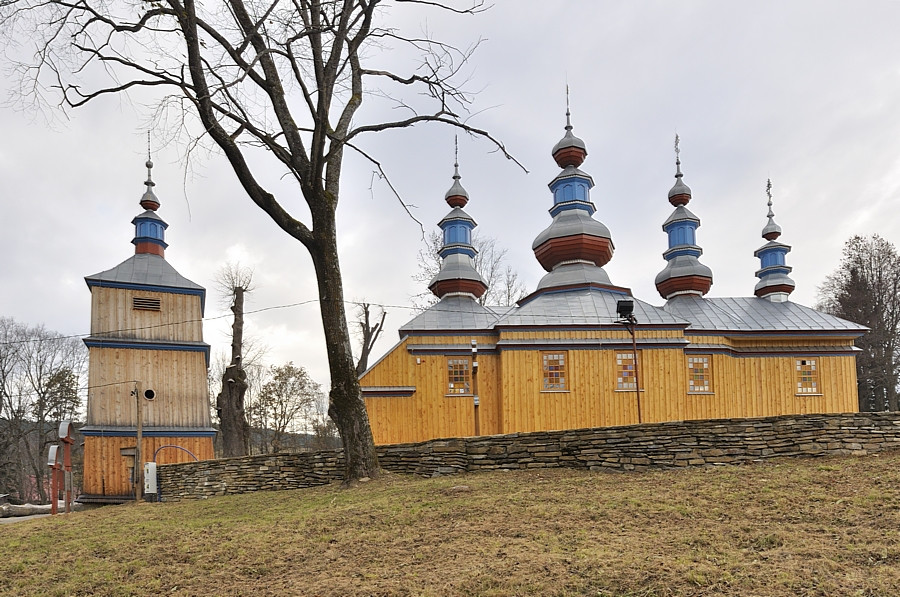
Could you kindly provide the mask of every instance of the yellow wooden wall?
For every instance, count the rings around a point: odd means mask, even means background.
[[[87,421],[88,425],[113,425],[136,426],[136,400],[131,394],[134,388],[133,380],[142,380],[145,387],[155,390],[156,397],[153,401],[143,400],[144,424],[148,426],[210,427],[210,419],[207,371],[204,353],[170,350],[156,350],[90,347],[89,352],[90,359]]]
[[[423,441],[438,437],[462,437],[475,435],[475,418],[474,399],[472,395],[447,395],[448,372],[446,355],[411,355],[407,349],[410,339],[405,339],[360,379],[363,386],[413,386],[417,389],[411,397],[367,397],[365,400],[375,441],[379,444]],[[498,359],[496,355],[481,353],[478,357],[479,428],[482,435],[501,433],[499,395],[497,391]],[[469,346],[470,336],[458,337],[428,338],[427,343],[442,343]],[[420,338],[412,338],[413,345]],[[458,355],[470,358],[470,354]]]
[[[109,288],[94,286],[92,290],[91,334],[95,336],[149,340],[188,341],[202,341],[202,318],[200,297],[195,295],[154,292],[140,290]],[[132,305],[133,297],[160,299],[161,311],[133,310]]]
[[[696,419],[754,417],[793,414],[851,412],[857,410],[855,358],[851,356],[796,356],[788,352],[764,356],[746,356],[710,351],[713,381],[712,394],[688,394],[687,356],[680,347],[639,349],[641,385],[641,423]],[[616,391],[616,352],[630,352],[630,346],[618,348],[567,350],[568,392],[543,392],[542,349],[504,350],[497,354],[479,354],[480,431],[482,435],[559,429],[638,424],[638,408],[634,391]],[[465,346],[471,339],[467,336],[426,336],[406,338],[360,379],[363,386],[415,386],[416,392],[410,397],[368,397],[366,403],[376,443],[416,442],[439,437],[471,436],[474,432],[474,412],[471,396],[446,396],[447,355],[410,355],[409,346],[419,344]],[[846,338],[771,338],[739,339],[707,336],[690,339],[695,343],[718,345],[719,351],[732,348],[769,347],[777,350],[804,349],[803,344],[848,349]],[[535,330],[503,333],[502,339],[545,341],[598,338],[598,331]],[[816,358],[821,395],[797,395],[795,363],[798,358]],[[678,330],[639,330],[638,337],[661,341],[683,337]],[[628,332],[602,331],[603,339],[629,340]]]
[[[91,495],[124,496],[134,493],[128,469],[133,465],[134,457],[122,455],[121,449],[134,449],[136,442],[135,437],[106,437],[90,436],[85,438],[84,451],[84,470],[83,493]],[[213,442],[211,437],[142,437],[143,462],[152,461],[154,452],[160,447],[166,445],[178,445],[190,451],[201,460],[214,459]],[[190,455],[178,449],[165,448],[159,452],[156,462],[162,464],[193,461]]]

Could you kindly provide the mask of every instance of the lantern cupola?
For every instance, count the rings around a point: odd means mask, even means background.
[[[155,184],[152,180],[152,172],[153,162],[148,158],[146,165],[148,171],[145,183],[146,189],[139,203],[145,211],[134,218],[131,223],[135,225],[135,236],[132,242],[135,246],[135,254],[153,254],[164,258],[164,250],[168,246],[165,240],[165,231],[169,225],[156,213],[160,204],[153,190]]]
[[[537,286],[539,290],[552,287],[579,285],[587,283],[609,286],[611,282],[602,267],[611,260],[614,249],[609,229],[603,224],[592,217],[596,209],[590,198],[590,190],[595,186],[591,176],[579,169],[587,155],[585,143],[573,134],[570,113],[567,105],[565,135],[552,149],[552,156],[562,170],[548,185],[553,197],[553,204],[549,211],[553,219],[550,225],[535,238],[532,248],[539,263],[548,272]]]
[[[762,236],[768,242],[754,252],[754,256],[760,258],[761,268],[754,274],[760,279],[755,288],[755,296],[775,302],[785,302],[795,287],[795,283],[788,275],[793,269],[786,265],[786,254],[792,250],[790,246],[777,241],[783,230],[774,220],[774,213],[772,209],[772,185],[771,180],[767,180],[766,192],[768,199],[767,223],[763,229]]]
[[[675,296],[686,294],[705,295],[711,287],[713,278],[711,269],[698,262],[703,250],[696,243],[696,230],[700,225],[700,219],[684,206],[692,199],[691,189],[683,182],[683,175],[681,168],[679,138],[676,134],[675,141],[676,163],[675,184],[668,194],[669,202],[676,208],[662,226],[668,237],[668,250],[662,253],[667,262],[665,269],[657,275],[655,282],[657,289],[662,297],[667,300]]]
[[[481,297],[487,289],[487,285],[475,268],[474,259],[477,252],[472,243],[472,232],[478,223],[462,209],[468,202],[469,198],[468,194],[461,184],[457,157],[454,167],[453,184],[445,195],[445,199],[452,209],[438,224],[442,231],[442,244],[439,254],[442,261],[440,270],[429,284],[429,289],[439,298],[452,293],[467,294],[475,298]]]

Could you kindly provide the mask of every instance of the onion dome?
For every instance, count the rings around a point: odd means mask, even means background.
[[[702,296],[708,292],[712,284],[713,275],[711,269],[699,262],[699,258],[702,254],[702,248],[696,244],[696,230],[700,225],[700,219],[684,206],[691,200],[691,190],[683,181],[680,158],[679,138],[676,134],[675,146],[676,156],[676,183],[667,195],[675,210],[663,224],[662,229],[668,236],[668,250],[662,253],[667,262],[665,269],[656,276],[655,283],[660,295],[667,300],[676,296],[687,294]]]
[[[450,189],[445,195],[445,199],[452,209],[438,224],[443,233],[443,243],[439,252],[442,262],[440,270],[430,282],[428,288],[439,298],[452,293],[467,294],[475,298],[481,297],[487,289],[487,285],[475,268],[474,259],[477,252],[472,244],[472,232],[478,223],[461,208],[469,201],[468,194],[459,182],[460,178],[457,162],[455,163],[454,182]]]
[[[565,137],[553,148],[553,157],[562,170],[548,185],[553,195],[553,205],[549,211],[553,219],[550,225],[535,238],[532,248],[538,261],[548,273],[539,284],[538,289],[588,284],[610,285],[609,279],[602,267],[611,260],[614,249],[609,229],[603,224],[592,217],[596,209],[590,198],[590,189],[595,185],[592,177],[578,168],[587,154],[583,141],[573,135],[570,114],[567,108],[566,117]]]
[[[468,193],[462,186],[459,181],[461,177],[458,168],[458,162],[453,165],[455,169],[453,178],[454,182],[445,195],[445,199],[450,206],[455,208],[457,207],[461,208],[465,206],[469,199]]]
[[[554,159],[561,169],[571,166],[576,168],[583,163],[587,155],[586,147],[584,142],[573,134],[570,116],[570,112],[567,105],[567,110],[566,114],[567,122],[564,136],[553,148],[551,153]]]
[[[135,254],[153,254],[164,258],[164,250],[168,246],[165,240],[165,231],[168,225],[156,212],[160,204],[153,191],[155,184],[152,180],[151,172],[153,165],[152,161],[147,159],[146,166],[148,170],[147,180],[145,181],[146,189],[139,203],[146,210],[131,221],[135,226],[135,236],[131,243],[135,245]]]
[[[669,192],[668,197],[671,204],[676,207],[685,205],[691,200],[691,190],[683,181],[683,175],[681,171],[680,150],[678,146],[679,138],[676,133],[676,172],[675,176],[676,180],[675,184]]]
[[[781,235],[782,229],[774,220],[774,213],[772,209],[772,182],[768,179],[766,190],[768,201],[768,221],[762,232],[762,237],[768,242],[754,252],[754,256],[760,258],[761,268],[754,274],[760,279],[755,288],[755,296],[765,298],[773,302],[782,302],[787,301],[790,294],[795,289],[795,283],[788,275],[793,269],[786,265],[786,254],[792,250],[790,246],[776,241]]]

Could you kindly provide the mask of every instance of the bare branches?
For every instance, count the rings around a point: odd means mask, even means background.
[[[339,200],[344,151],[348,146],[370,160],[396,197],[400,197],[381,164],[358,146],[361,134],[404,128],[427,122],[449,125],[489,142],[499,152],[526,170],[491,133],[469,124],[472,95],[465,90],[465,67],[480,42],[463,49],[424,37],[405,37],[393,30],[375,27],[379,0],[228,0],[224,3],[189,0],[155,0],[147,3],[115,0],[0,0],[0,44],[24,35],[14,24],[23,19],[32,25],[34,59],[19,66],[34,90],[50,89],[60,95],[62,107],[78,107],[104,96],[135,93],[147,102],[180,110],[181,131],[196,124],[185,116],[190,112],[200,125],[188,147],[207,137],[224,154],[247,196],[285,232],[306,247],[314,263],[332,384],[329,412],[343,436],[349,479],[378,475],[377,459],[356,375],[343,300],[343,287],[338,255],[336,209]],[[411,74],[399,74],[371,63],[376,59],[365,51],[380,42],[399,42],[420,60]],[[358,122],[363,101],[380,93],[385,97],[400,97],[400,105],[410,110],[409,118]],[[272,160],[293,177],[295,192],[287,198],[276,197],[259,166],[261,159]],[[418,5],[458,15],[476,14],[487,8],[481,0],[462,5],[438,0],[401,0],[401,4]],[[292,213],[296,197],[304,200],[309,213],[307,222]],[[379,81],[400,93],[365,89],[369,81]]]

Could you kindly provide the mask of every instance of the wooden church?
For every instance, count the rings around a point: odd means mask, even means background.
[[[152,162],[148,160],[146,190],[139,202],[144,211],[133,219],[135,254],[112,269],[84,278],[91,293],[91,334],[84,341],[89,350],[89,384],[86,425],[80,431],[85,436],[83,491],[79,502],[114,503],[135,499],[136,465],[142,470],[143,462],[169,463],[214,458],[213,441],[215,429],[211,427],[207,377],[210,348],[203,340],[202,330],[205,296],[204,288],[180,275],[164,258],[166,222],[156,213],[160,204],[153,191]],[[142,437],[140,450],[136,450],[138,434]]]
[[[534,254],[546,273],[533,292],[511,307],[482,306],[477,300],[487,289],[473,262],[475,251],[471,241],[475,220],[464,211],[470,197],[460,183],[458,165],[445,199],[452,209],[438,224],[443,232],[442,267],[428,287],[440,300],[400,328],[400,342],[359,378],[376,443],[416,442],[436,438],[624,425],[646,422],[857,411],[857,394],[854,340],[865,332],[864,327],[789,301],[794,285],[785,258],[791,247],[779,241],[782,231],[774,219],[770,188],[768,218],[762,232],[765,244],[754,252],[761,262],[753,297],[708,298],[713,272],[699,261],[702,251],[695,237],[701,220],[687,208],[692,191],[685,183],[676,151],[676,183],[667,196],[675,211],[661,226],[669,239],[664,268],[656,277],[656,286],[665,303],[660,308],[633,297],[629,289],[610,280],[603,267],[613,256],[614,246],[609,229],[596,218],[590,195],[594,180],[580,168],[587,155],[585,143],[574,135],[568,111],[565,135],[551,152],[561,172],[549,183],[552,200],[550,225],[533,240]]]

